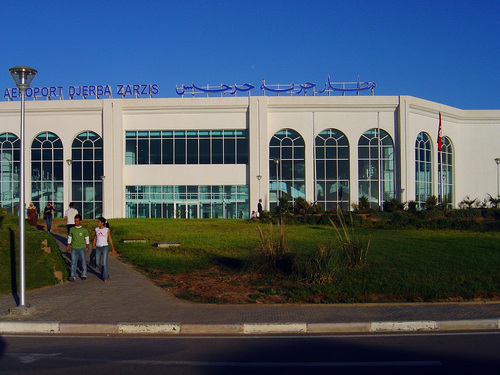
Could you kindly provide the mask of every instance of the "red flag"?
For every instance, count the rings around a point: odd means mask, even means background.
[[[442,127],[441,114],[439,111],[439,120],[438,137],[438,142],[437,140],[438,146],[438,150],[441,151],[442,151]]]

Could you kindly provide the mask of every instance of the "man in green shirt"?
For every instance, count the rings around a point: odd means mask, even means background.
[[[82,270],[81,279],[86,281],[87,275],[87,266],[86,262],[85,255],[89,250],[89,234],[87,229],[81,226],[81,222],[82,218],[78,213],[74,218],[75,222],[75,226],[70,228],[67,241],[67,245],[66,252],[71,253],[71,257],[72,263],[70,276],[68,280],[72,282],[75,281],[77,264],[79,259],[81,259],[82,266]]]

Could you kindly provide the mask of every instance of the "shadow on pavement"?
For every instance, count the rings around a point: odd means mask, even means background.
[[[9,228],[10,251],[10,255],[11,277],[11,289],[12,295],[17,306],[20,302],[20,298],[18,294],[17,279],[16,255],[15,236],[13,230]]]

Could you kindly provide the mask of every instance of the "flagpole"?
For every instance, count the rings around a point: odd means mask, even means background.
[[[443,181],[444,183],[442,176],[443,176],[442,165],[442,125],[441,112],[439,112],[439,116],[438,137],[438,186],[442,187],[438,190],[438,195],[440,195],[439,203],[443,204]]]
[[[439,157],[439,161],[440,167],[439,165],[440,177],[439,175],[440,181],[440,185],[441,187],[440,191],[441,197],[440,201],[442,205],[444,202],[444,188],[443,183],[444,185],[443,170],[442,156],[443,154],[442,149],[438,152],[440,153]]]

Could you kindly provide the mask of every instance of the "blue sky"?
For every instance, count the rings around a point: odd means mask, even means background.
[[[76,1],[29,1],[10,1],[2,4],[0,33],[3,37],[0,58],[0,85],[2,96],[6,88],[15,87],[7,69],[20,64],[39,70],[32,87],[84,85],[159,84],[159,97],[176,97],[175,86],[194,83],[198,85],[239,84],[249,83],[256,86],[251,95],[262,95],[258,87],[263,76],[269,84],[281,84],[313,82],[322,88],[329,74],[333,81],[374,81],[378,84],[374,95],[410,95],[465,109],[500,109],[500,0],[422,1],[312,1],[259,1],[199,1],[195,0],[157,1],[98,0]]]

